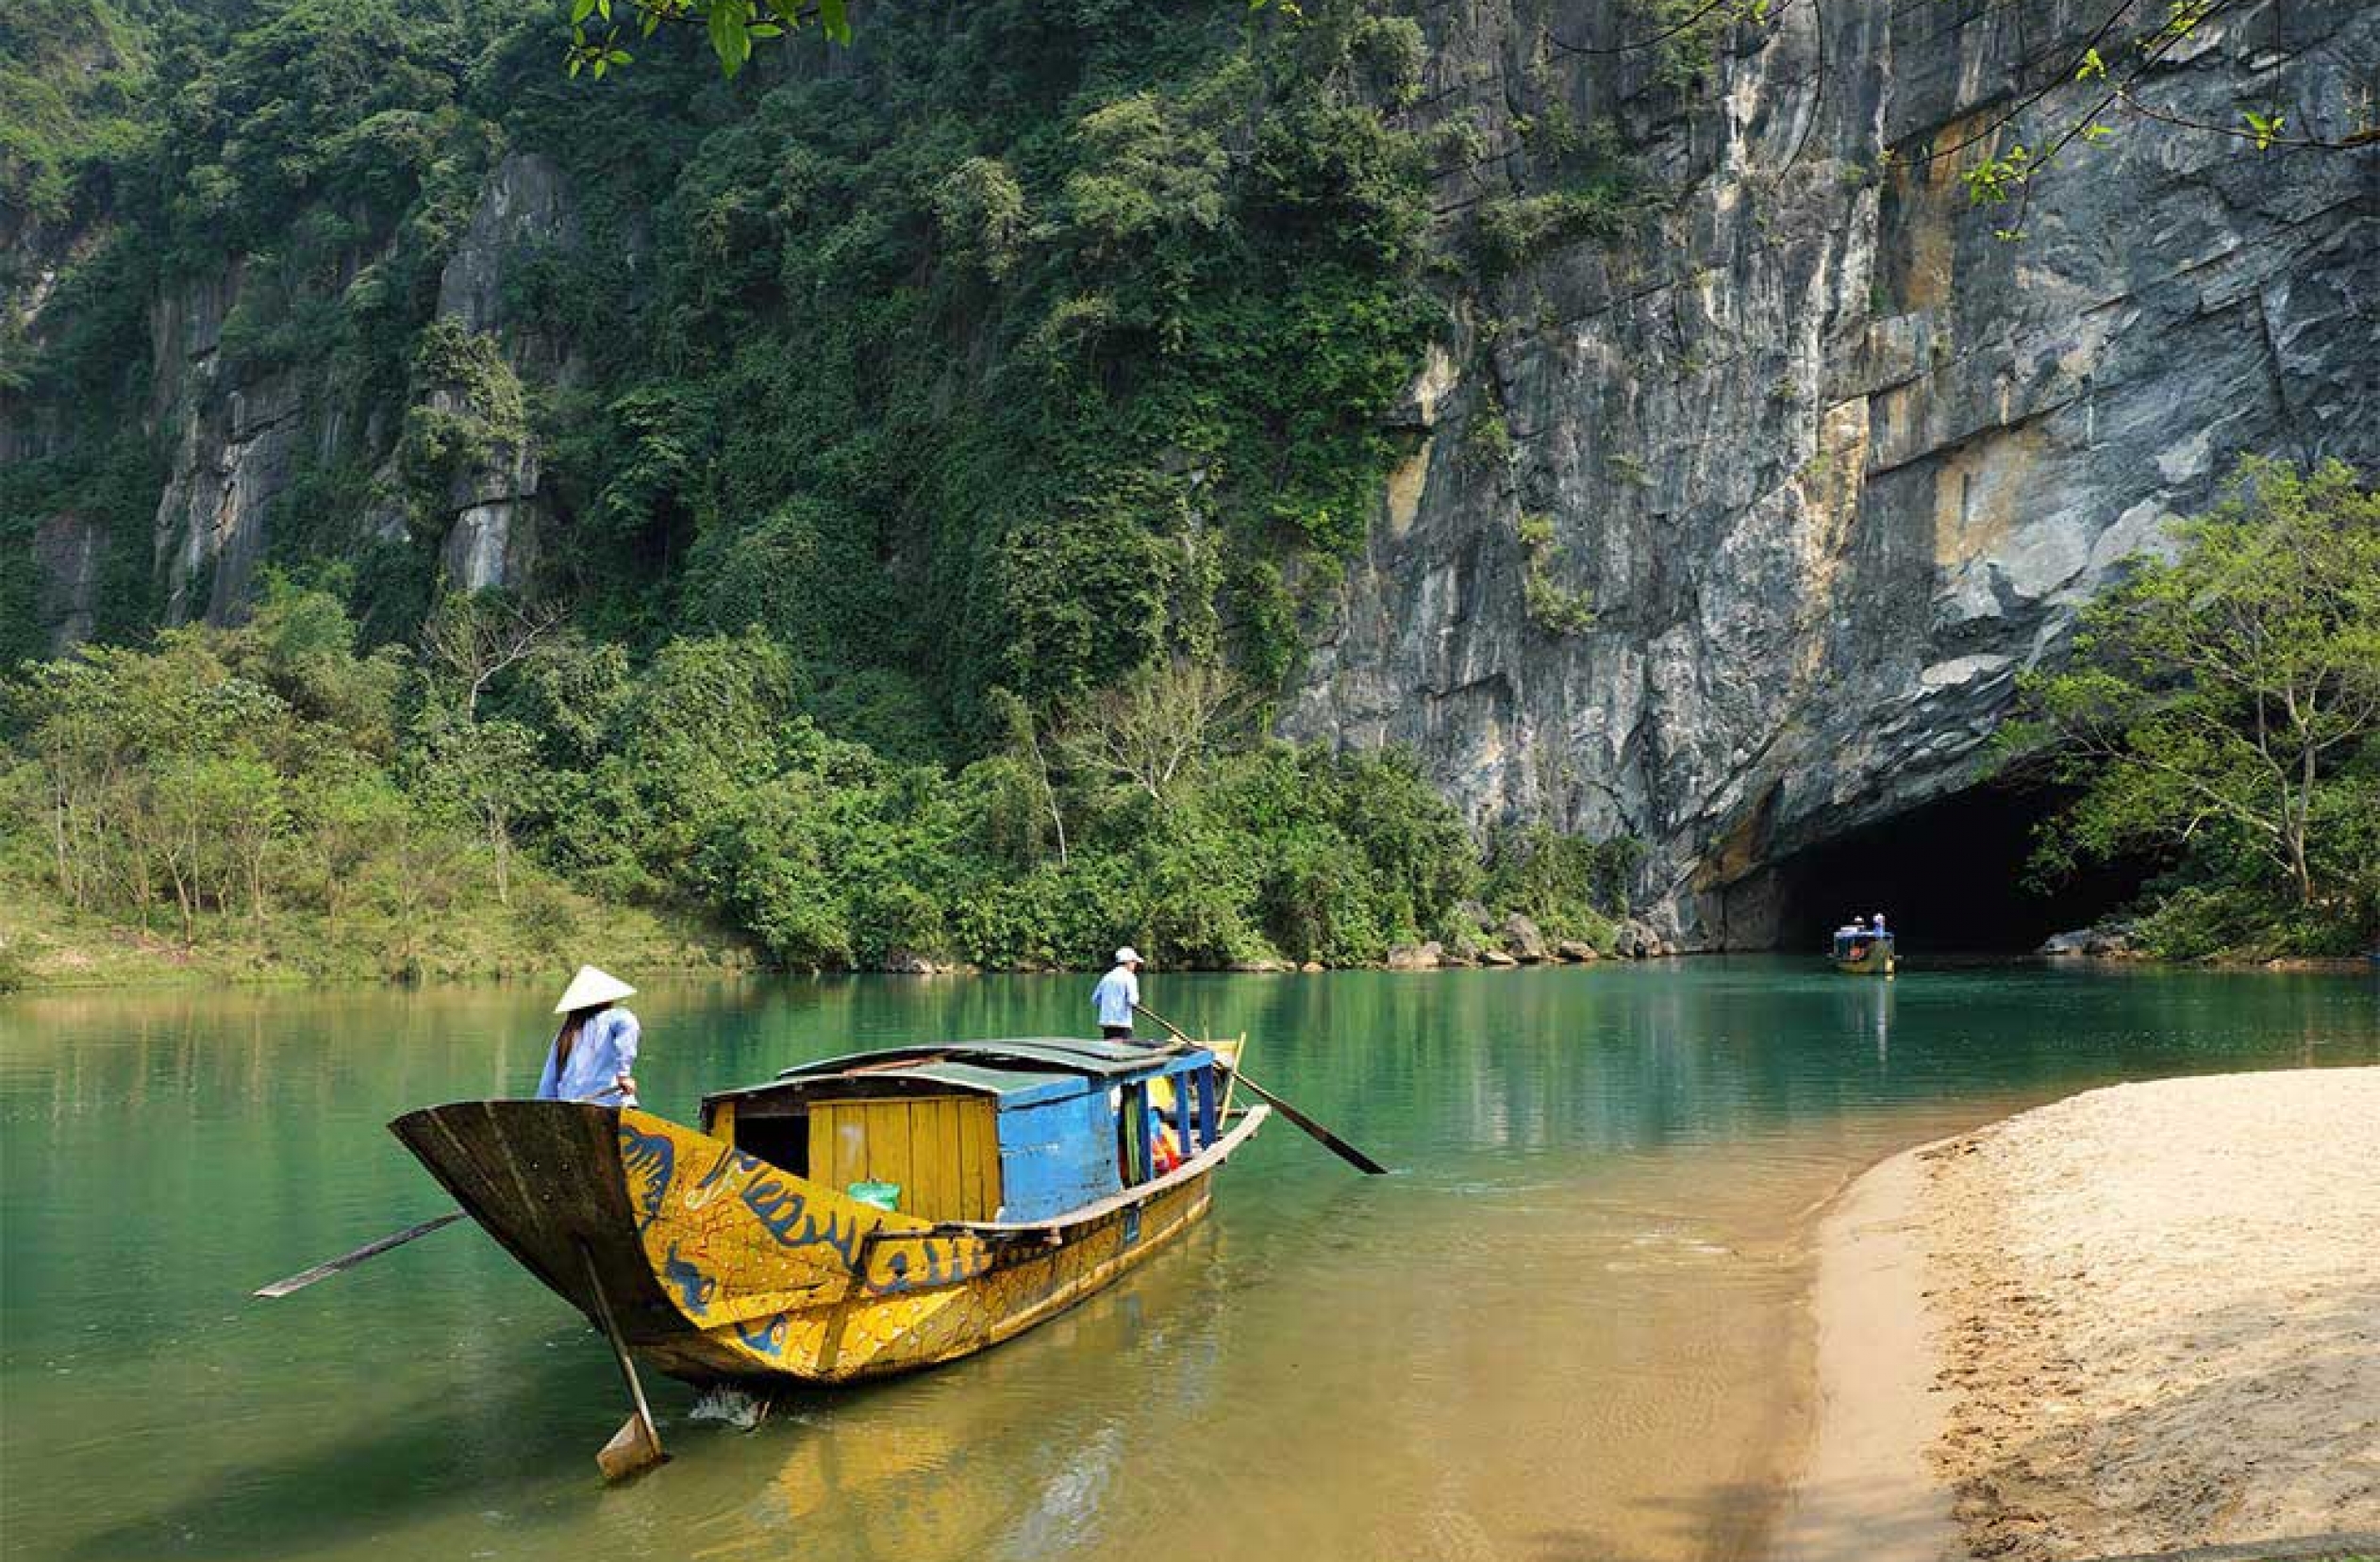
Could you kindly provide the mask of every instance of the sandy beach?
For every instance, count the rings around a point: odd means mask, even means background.
[[[1890,1159],[1855,1183],[1822,1223],[1815,1299],[1820,1392],[1806,1465],[1779,1531],[1779,1557],[2054,1562],[2122,1558],[2322,1555],[2380,1548],[2380,1068],[2207,1076],[2098,1089]]]

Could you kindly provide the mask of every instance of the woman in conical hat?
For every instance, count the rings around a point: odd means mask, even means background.
[[[633,1072],[641,1033],[636,1016],[617,1004],[637,989],[593,966],[580,966],[553,1010],[565,1018],[552,1043],[536,1092],[536,1098],[582,1101],[625,1105],[638,1105]]]

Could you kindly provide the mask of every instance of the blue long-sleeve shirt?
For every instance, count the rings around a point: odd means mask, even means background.
[[[618,1077],[633,1072],[641,1037],[640,1022],[630,1011],[616,1006],[600,1011],[585,1023],[565,1065],[558,1071],[556,1050],[551,1045],[536,1092],[537,1099],[588,1101],[634,1105],[635,1098],[618,1089]]]
[[[1137,977],[1129,968],[1120,965],[1109,970],[1094,987],[1092,1000],[1098,1022],[1104,1026],[1130,1027],[1133,1022],[1133,1005],[1138,1003],[1140,994]]]

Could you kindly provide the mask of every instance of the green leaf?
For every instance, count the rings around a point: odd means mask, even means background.
[[[830,39],[846,45],[850,43],[852,35],[845,0],[819,0],[819,12],[822,28]]]
[[[707,30],[714,50],[725,74],[732,77],[741,70],[750,53],[746,16],[741,0],[715,0],[707,13]]]
[[[2078,81],[2104,79],[2107,74],[2105,65],[2098,50],[2093,47],[2086,50],[2074,78]]]
[[[570,16],[571,22],[574,28],[585,20],[594,9],[595,0],[574,0]]]
[[[784,29],[780,25],[773,23],[757,23],[750,25],[747,29],[748,36],[757,39],[774,39],[783,35]]]

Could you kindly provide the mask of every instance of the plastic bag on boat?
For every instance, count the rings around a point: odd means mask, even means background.
[[[858,1180],[847,1186],[846,1192],[853,1199],[888,1212],[898,1212],[902,1186],[894,1184]]]

